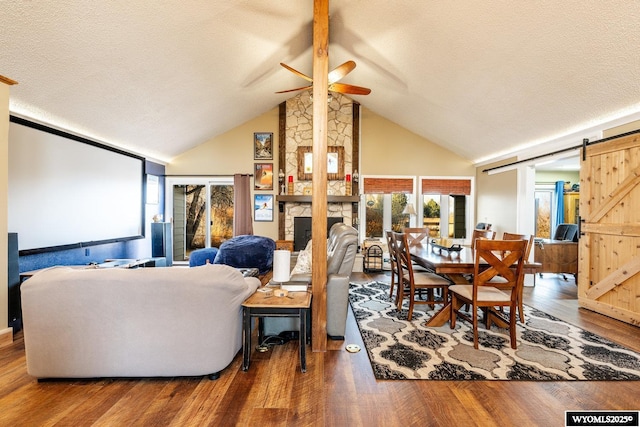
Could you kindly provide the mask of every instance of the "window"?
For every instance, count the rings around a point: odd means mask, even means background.
[[[413,204],[415,199],[414,192],[415,181],[414,177],[363,177],[364,199],[364,209],[365,237],[383,238],[385,230],[401,231],[415,222],[415,218],[403,212],[409,203]]]
[[[423,226],[429,229],[429,237],[440,237],[440,228],[441,220],[440,216],[441,208],[441,195],[425,194],[423,197]]]
[[[233,236],[233,203],[234,191],[232,178],[199,180],[191,178],[174,178],[168,180],[167,189],[173,193],[169,199],[173,201],[168,216],[172,214],[174,226],[173,232],[174,254],[175,261],[186,261],[193,250],[206,247],[219,247],[221,243]]]
[[[380,238],[384,236],[384,231],[389,229],[398,232],[409,226],[411,218],[403,212],[413,195],[409,195],[402,193],[394,193],[392,194],[366,194],[365,199],[366,237]]]
[[[468,178],[451,178],[440,177],[436,178],[421,178],[422,206],[422,220],[423,226],[429,228],[430,237],[453,238],[460,239],[467,238],[467,230],[471,228],[471,217],[470,213],[472,204],[471,193],[472,181]]]
[[[553,197],[555,189],[553,185],[536,185],[535,194],[535,219],[536,223],[535,236],[542,238],[551,238],[551,215],[553,204]]]

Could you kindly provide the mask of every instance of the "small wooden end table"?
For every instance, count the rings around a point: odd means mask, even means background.
[[[251,343],[251,319],[255,317],[298,317],[299,321],[299,350],[301,371],[306,373],[306,343],[307,339],[306,335],[307,331],[306,322],[308,312],[311,306],[311,292],[289,292],[287,296],[280,297],[259,292],[256,292],[242,303],[243,311],[243,371],[247,371],[250,365]],[[258,340],[262,343],[262,328],[259,328]]]

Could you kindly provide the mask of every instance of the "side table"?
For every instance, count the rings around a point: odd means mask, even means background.
[[[256,292],[242,303],[243,311],[243,363],[242,367],[243,371],[247,371],[250,365],[251,343],[251,319],[263,317],[297,317],[299,320],[299,349],[301,372],[306,372],[306,343],[307,339],[306,334],[307,329],[306,324],[307,314],[311,306],[311,292],[289,292],[287,296],[281,297],[270,295],[260,292]],[[259,327],[258,339],[260,343],[263,339],[261,331]]]

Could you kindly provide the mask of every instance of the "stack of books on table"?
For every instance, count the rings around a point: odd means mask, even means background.
[[[306,292],[310,285],[310,281],[290,281],[278,283],[272,281],[268,284],[275,287],[279,286],[282,289],[286,290],[289,292]]]

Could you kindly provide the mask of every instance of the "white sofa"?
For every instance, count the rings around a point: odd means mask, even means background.
[[[237,269],[223,265],[207,265],[193,268],[87,269],[56,267],[37,273],[21,285],[25,348],[28,374],[40,378],[154,377],[211,375],[214,379],[231,362],[242,346],[242,302],[258,288],[261,282],[256,278],[244,278]]]

